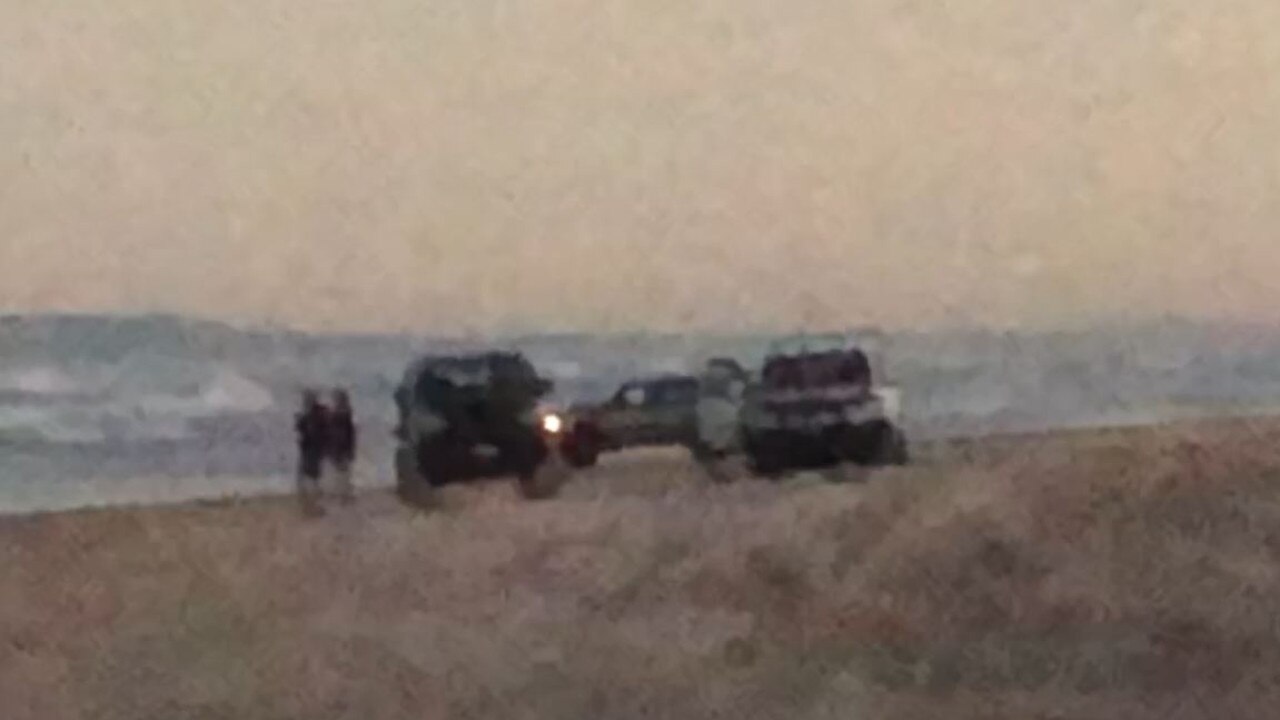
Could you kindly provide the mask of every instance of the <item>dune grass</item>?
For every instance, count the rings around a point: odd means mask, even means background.
[[[1081,433],[933,449],[921,466],[877,473],[864,485],[811,480],[713,485],[676,461],[607,465],[574,481],[559,499],[527,503],[503,485],[451,490],[440,512],[416,515],[379,493],[317,521],[303,521],[288,500],[260,500],[215,506],[54,514],[0,522],[0,693],[7,718],[526,718],[734,717],[755,718],[1271,718],[1280,704],[1280,446],[1280,423],[1256,420]]]

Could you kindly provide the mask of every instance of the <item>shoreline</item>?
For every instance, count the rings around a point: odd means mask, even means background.
[[[290,498],[295,492],[294,477],[282,475],[204,475],[179,477],[147,476],[96,483],[92,480],[66,482],[59,485],[61,492],[55,496],[33,497],[33,490],[42,490],[48,486],[18,486],[0,492],[0,520],[53,514],[116,510],[129,511],[163,508],[253,503],[257,501]],[[1045,429],[984,433],[927,434],[914,442],[919,457],[930,458],[955,457],[951,451],[960,448],[996,448],[1083,437],[1170,430],[1192,431],[1203,425],[1220,426],[1225,423],[1269,422],[1280,418],[1280,409],[1259,408],[1254,411],[1227,413],[1206,409],[1199,409],[1168,420],[1152,422],[1114,422],[1098,424],[1074,424]],[[392,478],[380,476],[376,464],[366,461],[358,465],[354,477],[357,492],[363,495],[391,489],[394,485]],[[679,461],[684,458],[676,448],[637,448],[614,455],[607,463],[646,459],[648,455],[664,456],[663,461]]]

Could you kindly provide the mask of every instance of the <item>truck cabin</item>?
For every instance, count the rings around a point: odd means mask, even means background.
[[[496,403],[502,406],[531,404],[551,391],[551,383],[540,377],[534,367],[522,355],[514,353],[491,352],[464,356],[434,356],[421,358],[411,367],[395,398],[403,419],[410,404],[420,407],[432,407],[451,415],[466,411],[474,412]]]
[[[618,407],[663,406],[676,406],[691,403],[696,400],[699,386],[697,378],[690,376],[672,375],[640,379],[629,382],[620,387],[609,403]]]
[[[788,390],[795,391],[852,385],[869,388],[871,384],[871,366],[865,353],[858,349],[852,349],[800,355],[779,355],[768,359],[762,369],[762,379],[764,387],[771,390]]]

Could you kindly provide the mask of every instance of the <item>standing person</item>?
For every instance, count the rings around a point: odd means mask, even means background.
[[[329,419],[329,455],[338,481],[340,497],[347,503],[354,501],[354,490],[351,474],[356,452],[357,432],[348,393],[344,389],[338,388],[333,391],[333,404]]]
[[[298,444],[297,490],[304,514],[310,516],[323,515],[323,508],[319,505],[320,481],[322,465],[329,443],[329,421],[327,408],[320,402],[318,394],[314,390],[305,389],[302,398],[302,408],[295,418],[295,428]]]

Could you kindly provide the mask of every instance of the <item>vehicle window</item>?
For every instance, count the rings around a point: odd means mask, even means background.
[[[833,353],[829,352],[807,356],[803,363],[804,386],[809,387],[826,387],[837,383],[836,370],[841,358],[840,353]]]
[[[419,378],[414,389],[414,404],[430,406],[438,404],[454,385],[447,380],[437,376],[433,373],[425,372]]]
[[[762,375],[766,386],[777,389],[795,389],[801,387],[803,383],[800,365],[800,361],[789,357],[777,357],[768,361],[763,369]]]
[[[799,357],[776,357],[767,362],[763,370],[763,378],[766,386],[779,389],[817,388],[838,384],[865,383],[870,381],[870,367],[866,356],[862,351],[854,350],[847,352],[835,352],[807,355]]]
[[[848,383],[869,382],[871,371],[869,361],[864,352],[854,351],[844,355],[837,373],[839,382]]]
[[[654,402],[661,405],[674,405],[689,404],[696,401],[698,393],[698,385],[696,381],[666,383],[659,386],[659,392]]]
[[[621,391],[620,396],[623,404],[628,406],[637,407],[643,405],[648,397],[645,388],[638,386],[628,386]]]

